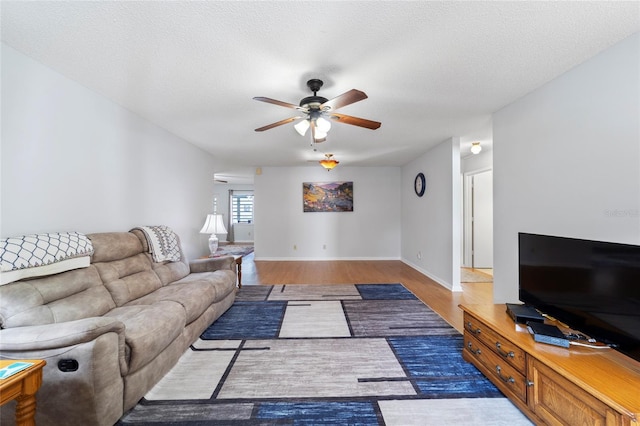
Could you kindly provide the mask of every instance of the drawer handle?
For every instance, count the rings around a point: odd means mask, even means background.
[[[478,328],[474,330],[471,322],[467,322],[465,325],[466,330],[470,332],[475,335],[477,335],[481,333],[481,330]]]
[[[514,378],[510,376],[507,378],[503,377],[501,373],[501,368],[498,364],[496,367],[496,371],[499,378],[505,383],[515,383],[515,379]]]
[[[498,353],[498,354],[505,358],[515,358],[515,353],[512,351],[508,352],[508,353],[502,350],[501,348],[501,344],[498,342],[497,341],[495,345]]]
[[[468,342],[468,345],[467,345],[471,353],[472,352],[473,354],[480,355],[481,353],[481,349],[479,348],[475,350],[472,347],[472,343],[470,342]]]

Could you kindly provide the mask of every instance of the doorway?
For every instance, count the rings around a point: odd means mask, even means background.
[[[464,174],[464,200],[463,204],[464,224],[463,259],[463,267],[486,270],[491,271],[493,267],[493,179],[492,170],[488,169]]]

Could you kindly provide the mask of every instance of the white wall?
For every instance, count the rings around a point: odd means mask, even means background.
[[[518,273],[517,232],[528,232],[636,244],[640,244],[640,35],[636,34],[619,43],[496,113],[493,118],[494,206],[494,301],[518,301]]]
[[[452,138],[431,149],[425,154],[402,168],[402,261],[453,291],[461,291],[460,281],[461,249],[461,221],[462,197],[461,192],[459,138]],[[422,198],[414,193],[414,179],[419,172],[424,172],[426,179],[426,191]]]
[[[250,243],[254,242],[254,227],[253,223],[236,223],[232,225],[233,235],[233,242],[242,244],[243,243]]]
[[[198,233],[212,204],[214,157],[186,142],[3,44],[2,48],[1,233],[4,238],[32,233],[75,231],[87,233],[114,231],[127,231],[134,226],[163,224],[171,227],[180,235],[187,257],[197,257],[207,252],[207,236]]]
[[[400,215],[401,201],[398,189],[400,184],[400,167],[349,167],[341,165],[329,172],[318,166],[306,167],[262,167],[262,174],[254,178],[255,202],[255,255],[257,260],[313,260],[400,259]],[[327,182],[332,181],[352,181],[354,190],[354,212],[304,213],[302,202],[303,182]]]
[[[493,163],[493,154],[492,150],[483,150],[482,152],[476,155],[469,155],[462,159],[461,163],[462,173],[475,173],[492,169]]]

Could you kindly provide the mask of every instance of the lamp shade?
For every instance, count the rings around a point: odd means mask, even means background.
[[[482,148],[480,145],[480,142],[472,142],[471,151],[474,154],[478,154],[481,152]]]
[[[326,135],[331,128],[331,122],[328,120],[322,117],[318,117],[316,120],[316,125],[317,131],[319,131],[325,134]]]
[[[309,129],[310,125],[309,121],[305,119],[294,125],[295,130],[302,136],[304,136],[307,130]]]
[[[223,216],[219,214],[208,214],[204,225],[200,231],[200,233],[211,234],[226,234],[227,232],[223,222]]]

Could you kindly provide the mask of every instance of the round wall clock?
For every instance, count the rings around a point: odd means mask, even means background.
[[[417,196],[421,197],[425,194],[426,184],[425,175],[421,172],[416,175],[414,182],[414,189]]]

